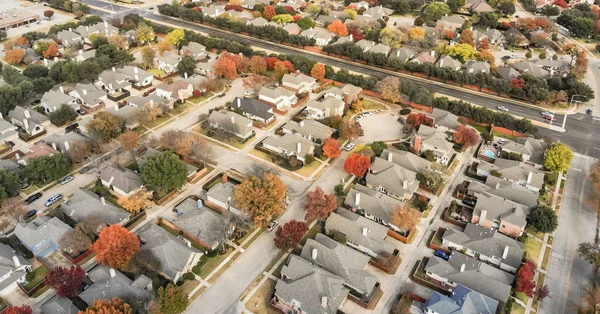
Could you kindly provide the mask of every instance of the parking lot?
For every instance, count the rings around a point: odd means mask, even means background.
[[[400,140],[407,137],[408,134],[402,134],[403,124],[397,121],[398,118],[398,114],[386,111],[377,113],[375,111],[371,116],[362,118],[360,123],[364,131],[364,136],[360,137],[355,141],[358,143],[370,143],[374,141],[389,141]]]
[[[13,17],[16,19],[31,15],[39,15],[41,19],[39,23],[33,23],[9,29],[8,34],[9,38],[33,31],[46,31],[53,25],[67,22],[73,19],[73,15],[62,11],[53,9],[49,6],[45,6],[41,3],[36,4],[28,1],[0,0],[0,16],[4,19],[9,19]],[[50,21],[44,17],[43,12],[46,10],[51,10],[55,12]]]

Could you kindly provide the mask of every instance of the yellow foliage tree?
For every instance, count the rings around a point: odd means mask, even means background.
[[[411,28],[408,32],[408,36],[410,40],[418,41],[422,41],[424,39],[425,33],[423,29],[419,27],[413,27],[415,28]]]
[[[118,205],[124,209],[130,212],[135,212],[144,208],[152,204],[151,198],[152,196],[150,192],[146,191],[143,187],[141,190],[135,193],[128,197],[122,197],[117,200]]]

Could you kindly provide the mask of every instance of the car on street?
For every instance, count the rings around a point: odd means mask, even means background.
[[[513,58],[511,56],[507,55],[504,56],[500,59],[503,60],[507,60]]]
[[[586,112],[586,114],[591,115],[593,112],[593,110],[591,109],[587,109]]]
[[[280,223],[276,220],[272,222],[271,223],[267,228],[267,232],[270,232],[274,230],[279,224]]]
[[[503,138],[499,138],[501,139],[498,139],[498,144],[504,144],[505,140]]]
[[[244,94],[247,96],[255,94],[254,93],[254,91],[250,90],[247,91],[246,90]]]
[[[434,256],[436,256],[445,260],[448,260],[450,256],[449,254],[441,250],[435,250],[434,252]]]
[[[470,199],[463,199],[463,204],[467,205],[472,207],[475,206],[476,202],[474,200]]]
[[[61,200],[63,197],[63,195],[62,194],[58,194],[56,195],[55,195],[50,198],[45,202],[45,206],[48,207],[49,207]]]
[[[503,111],[507,112],[509,111],[506,107],[502,106],[498,106],[497,109]]]
[[[367,117],[372,116],[372,113],[367,111],[363,112],[362,115],[361,113],[362,117]]]
[[[355,146],[355,144],[353,143],[349,143],[347,144],[342,148],[346,151],[349,151],[353,149]]]
[[[85,115],[86,113],[86,111],[82,109],[77,109],[76,112],[80,115]]]
[[[220,98],[225,96],[225,94],[223,93],[219,93],[221,94],[218,94],[219,99]]]
[[[28,204],[30,204],[34,202],[42,197],[42,193],[41,192],[37,192],[37,193],[31,195],[25,199],[25,203]]]
[[[37,210],[33,209],[29,211],[23,216],[24,221],[25,220],[27,220],[31,218],[35,215],[37,214]]]
[[[360,122],[362,120],[362,116],[358,115],[359,116],[356,116],[354,120],[357,122]]]
[[[556,120],[554,117],[546,115],[545,117],[544,115],[544,119],[551,122],[555,122]]]
[[[62,185],[66,184],[70,182],[75,178],[73,176],[69,175],[65,177],[60,181],[61,186]]]
[[[545,116],[549,116],[554,117],[554,114],[551,112],[544,111],[540,113],[542,114],[540,115]]]

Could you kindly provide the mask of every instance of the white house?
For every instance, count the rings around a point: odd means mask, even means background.
[[[267,104],[272,106],[276,109],[280,111],[285,111],[297,103],[298,99],[293,91],[282,87],[271,88],[267,87],[262,87],[258,94],[260,100]]]
[[[299,72],[294,73],[285,74],[282,79],[282,86],[293,91],[298,94],[304,93],[305,92],[309,93],[316,89],[318,86],[316,79]]]
[[[333,117],[338,115],[340,116],[343,114],[345,105],[343,100],[335,97],[325,97],[321,102],[316,99],[311,100],[307,105],[306,108],[309,117],[313,119],[321,119]]]

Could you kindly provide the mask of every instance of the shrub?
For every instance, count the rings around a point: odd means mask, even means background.
[[[182,275],[182,279],[187,281],[188,280],[193,280],[195,279],[195,275],[191,272],[188,272]]]
[[[402,115],[407,115],[411,113],[411,109],[406,108],[406,109],[399,110],[401,111],[399,113]]]

